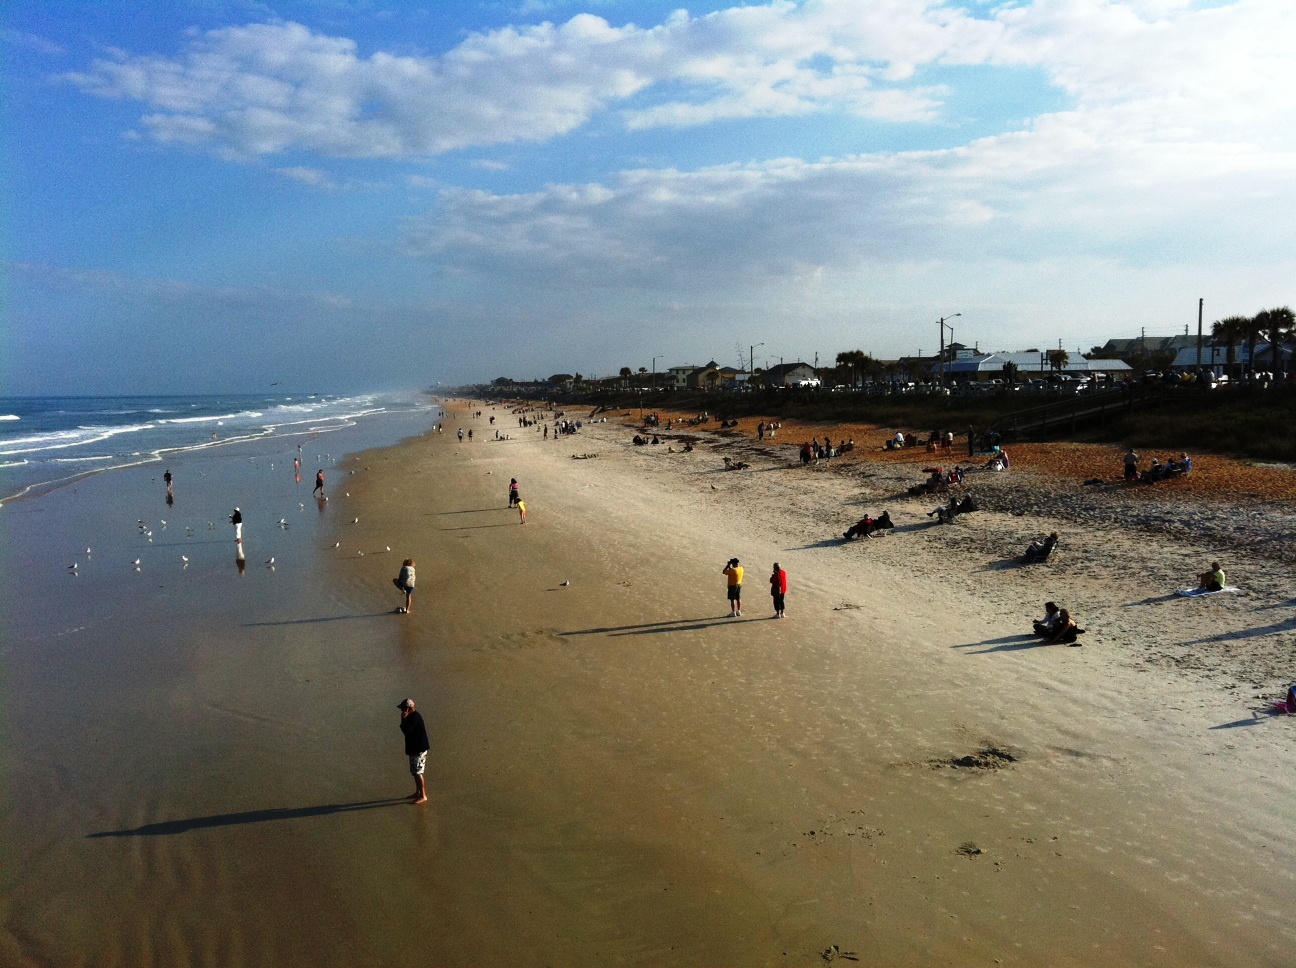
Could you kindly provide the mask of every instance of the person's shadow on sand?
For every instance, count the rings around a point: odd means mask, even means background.
[[[561,632],[557,633],[563,637],[605,634],[611,636],[654,634],[681,631],[693,631],[720,626],[731,625],[763,620],[759,615],[748,618],[733,618],[728,615],[718,615],[713,617],[707,616],[695,618],[687,618],[614,627],[601,627]]]
[[[971,655],[980,655],[999,652],[1017,651],[1042,646],[1050,644],[1045,640],[1031,633],[1022,633],[1015,635],[1002,637],[974,643],[957,644],[950,647],[956,649],[974,649],[980,646],[990,646],[986,648],[981,648],[976,651],[965,653]]]
[[[118,837],[159,836],[182,834],[196,830],[281,820],[290,820],[332,815],[411,803],[409,797],[395,798],[293,808],[274,808],[151,823],[136,828],[87,834],[87,839],[97,839]]]

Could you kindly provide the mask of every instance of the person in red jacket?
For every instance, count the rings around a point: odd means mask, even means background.
[[[784,619],[784,602],[787,589],[787,574],[776,561],[773,566],[773,570],[770,581],[774,612],[774,618]]]

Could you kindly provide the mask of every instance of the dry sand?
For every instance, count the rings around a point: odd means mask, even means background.
[[[924,515],[936,502],[897,498],[926,455],[794,467],[796,435],[788,425],[774,448],[698,430],[692,454],[629,445],[630,430],[613,421],[547,442],[499,407],[495,428],[460,408],[441,433],[347,460],[331,473],[329,508],[302,514],[280,539],[280,568],[236,573],[223,543],[211,571],[148,578],[147,593],[107,617],[72,598],[47,632],[32,618],[7,657],[2,963],[24,965],[813,965],[841,958],[882,966],[1289,965],[1296,946],[1296,720],[1250,714],[1294,673],[1290,492],[1214,496],[1033,478],[1025,469],[969,481],[987,510],[940,528]],[[395,703],[408,694],[418,700],[432,730],[428,804],[411,807]],[[1069,605],[1088,629],[1083,648],[1043,647],[1021,634],[1047,597]],[[1245,594],[1192,600],[1170,596],[1216,554]],[[880,539],[842,544],[839,533],[862,513],[887,507],[898,527]],[[1064,542],[1044,568],[1012,567],[1026,537],[1058,529]],[[748,568],[743,619],[728,619],[721,566],[734,555]],[[405,555],[419,561],[414,612],[400,617],[391,580]],[[789,573],[788,620],[771,621],[766,579],[776,559]],[[149,633],[96,649],[94,633],[129,617]],[[529,523],[506,508],[509,477],[520,479]],[[84,487],[84,514],[101,513],[102,484]],[[722,454],[751,461],[750,471],[723,472]],[[458,425],[474,428],[475,444],[455,441]]]
[[[498,442],[484,419],[450,418],[477,431],[474,445],[414,444],[393,457],[402,479],[366,484],[361,498],[380,529],[411,522],[410,541],[427,540],[409,648],[437,696],[429,814],[440,839],[418,863],[439,896],[428,947],[435,963],[467,963],[485,951],[517,964],[812,964],[843,951],[882,965],[1286,965],[1296,937],[1293,724],[1248,712],[1292,671],[1291,567],[1275,548],[1228,546],[1230,573],[1248,594],[1189,601],[1171,596],[1220,546],[1120,519],[1115,488],[1069,488],[1101,523],[1013,514],[1012,489],[1028,490],[1025,472],[975,480],[990,510],[939,528],[924,515],[936,502],[894,499],[918,475],[903,464],[799,468],[780,447],[752,453],[750,439],[691,432],[701,445],[690,455],[628,444],[631,431],[612,421],[548,442],[497,408]],[[1021,634],[1047,597],[1069,604],[1089,630],[1082,648],[1043,647]],[[844,546],[836,536],[863,511],[886,507],[899,525],[890,536]],[[1010,567],[1026,536],[1058,528],[1065,543],[1043,569]],[[722,564],[736,555],[748,566],[743,620],[727,619]],[[775,559],[790,573],[789,620],[772,622],[766,580]],[[525,527],[505,507],[508,478],[519,477],[530,514]],[[1292,505],[1271,498],[1273,520],[1256,528],[1291,530]],[[722,453],[751,460],[750,471],[723,472]],[[990,749],[1013,757],[982,756],[979,769],[950,764]],[[419,643],[433,629],[439,641],[434,659]]]

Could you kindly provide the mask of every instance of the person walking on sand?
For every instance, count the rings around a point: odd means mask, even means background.
[[[235,527],[236,544],[241,544],[243,518],[242,517],[240,508],[236,506],[230,516],[230,523]]]
[[[516,507],[519,513],[521,525],[526,523],[526,504],[519,498],[516,503]]]
[[[407,558],[403,563],[399,576],[393,579],[393,583],[397,589],[403,592],[405,596],[405,606],[397,609],[397,613],[407,614],[411,611],[413,594],[415,585],[415,563],[413,559]]]
[[[774,618],[781,619],[785,617],[784,609],[785,597],[787,590],[787,579],[786,572],[780,568],[780,564],[775,561],[770,579],[771,591],[774,613]]]
[[[323,497],[324,491],[324,475],[321,467],[317,472],[314,489],[313,488],[312,497],[317,493]]]
[[[509,486],[509,495],[508,499],[510,508],[515,507],[520,500],[519,485],[516,478],[511,478]]]
[[[740,563],[738,558],[731,558],[722,570],[727,579],[727,598],[730,609],[730,617],[741,617],[741,593],[744,570]]]
[[[164,473],[163,477],[166,487],[167,495],[173,495],[173,476],[168,468]]]
[[[423,717],[416,709],[413,699],[407,698],[397,705],[401,713],[400,727],[404,737],[405,752],[408,758],[410,772],[414,779],[415,789],[409,798],[417,805],[427,801],[425,777],[426,760],[430,745]]]

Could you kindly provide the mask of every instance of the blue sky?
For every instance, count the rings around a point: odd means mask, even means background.
[[[882,358],[935,350],[939,318],[956,312],[954,339],[990,350],[1062,345],[1073,352],[1118,336],[1183,332],[1206,299],[1206,321],[1296,301],[1296,11],[1290,0],[1052,0],[946,3],[917,0],[824,0],[676,5],[610,0],[403,4],[374,0],[302,2],[67,3],[8,0],[0,9],[3,121],[2,379],[7,393],[219,392],[282,385],[304,391],[348,391],[617,370],[716,361],[735,364],[757,342],[756,364],[862,349]]]

